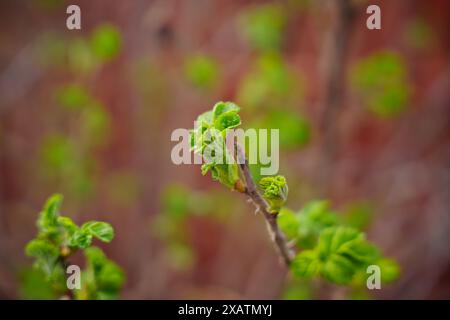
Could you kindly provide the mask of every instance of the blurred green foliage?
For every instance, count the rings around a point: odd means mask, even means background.
[[[258,57],[251,68],[249,73],[245,75],[238,89],[237,100],[239,104],[244,105],[248,108],[258,109],[265,108],[278,108],[291,105],[303,97],[302,84],[297,75],[293,73],[280,54],[276,53],[267,53]]]
[[[267,4],[250,8],[240,16],[240,26],[252,47],[256,49],[265,51],[270,50],[278,50],[282,44],[284,28],[286,24],[286,16],[283,10],[283,7],[278,4]]]
[[[91,195],[94,190],[96,182],[93,173],[98,165],[94,153],[99,147],[104,146],[110,136],[111,122],[109,114],[101,102],[91,95],[85,86],[80,83],[63,85],[56,89],[55,100],[62,108],[62,112],[55,113],[59,118],[61,122],[67,121],[67,128],[65,133],[49,133],[43,138],[40,150],[40,169],[43,179],[53,185],[57,183],[61,189],[73,195],[84,197]]]
[[[304,8],[308,5],[303,1],[292,1],[284,5],[278,4],[267,4],[251,7],[240,15],[240,25],[250,45],[257,54],[248,72],[243,76],[237,89],[236,99],[239,104],[246,107],[246,111],[250,117],[248,124],[253,128],[280,129],[280,144],[283,150],[290,150],[306,146],[310,139],[311,129],[308,121],[299,111],[297,107],[301,106],[304,95],[305,82],[299,73],[295,72],[283,56],[281,52],[282,43],[288,18],[289,9]]]
[[[313,0],[288,0],[289,4],[291,5],[295,8],[302,10],[309,9],[311,6],[313,2]],[[363,1],[365,0],[361,0]]]
[[[166,187],[161,195],[161,213],[157,215],[151,226],[152,233],[166,244],[169,261],[174,268],[180,270],[186,270],[191,268],[195,261],[195,254],[189,244],[189,237],[186,231],[186,224],[189,213],[198,211],[192,209],[190,202],[190,191],[185,187],[174,184]]]
[[[429,23],[425,20],[420,18],[416,18],[406,24],[404,33],[404,37],[407,45],[414,49],[420,50],[430,48],[434,45],[436,40],[435,38],[435,34]]]
[[[42,65],[46,67],[51,66],[63,66],[66,62],[67,49],[67,45],[64,38],[59,33],[53,32],[46,32],[37,38],[36,45],[36,57],[38,62]]]
[[[250,114],[249,126],[253,128],[280,129],[280,145],[283,150],[292,150],[297,148],[306,146],[310,139],[311,131],[309,121],[297,110],[304,96],[304,82],[301,77],[292,71],[279,53],[272,52],[260,55],[256,60],[250,70],[243,78],[238,88],[237,97],[239,104],[244,105],[249,109],[246,112]]]
[[[347,205],[342,211],[342,218],[346,225],[359,229],[364,230],[369,226],[372,221],[374,217],[374,212],[373,205],[366,201],[356,201]]]
[[[60,88],[57,94],[58,101],[62,106],[70,108],[80,108],[84,107],[89,103],[90,97],[86,89],[82,86],[78,84],[69,84]]]
[[[72,74],[76,80],[57,86],[54,91],[55,102],[61,109],[56,112],[52,112],[50,118],[56,122],[65,124],[62,128],[50,128],[43,138],[39,152],[40,159],[38,168],[43,182],[53,186],[57,185],[60,190],[81,198],[92,196],[98,183],[95,173],[99,165],[95,153],[108,142],[111,130],[111,116],[101,101],[92,95],[90,91],[90,85],[93,75],[104,65],[119,55],[122,45],[122,37],[118,28],[108,23],[103,23],[95,27],[90,34],[83,36],[68,37],[57,33],[46,33],[37,41],[37,51],[39,59],[45,66],[52,66],[63,68]]]
[[[55,134],[51,134],[44,138],[41,148],[41,157],[40,164],[44,180],[53,183],[59,183],[61,187],[75,196],[84,197],[89,195],[93,190],[94,182],[91,177],[92,163],[93,160],[82,157],[78,152],[74,142],[66,136]]]
[[[38,230],[37,236],[26,245],[25,250],[26,255],[35,259],[34,267],[37,272],[26,271],[22,277],[22,287],[25,297],[32,298],[41,298],[60,297],[70,291],[66,285],[65,269],[68,264],[67,259],[79,249],[86,249],[85,253],[87,257],[88,267],[85,274],[95,273],[93,277],[81,281],[82,290],[74,289],[76,298],[96,299],[101,298],[114,298],[122,285],[124,278],[123,273],[119,267],[107,259],[99,248],[90,247],[94,238],[104,242],[110,242],[114,237],[114,230],[108,223],[96,221],[89,221],[79,227],[68,217],[60,216],[60,208],[63,196],[56,194],[49,198],[39,216],[37,224]],[[42,287],[42,291],[38,290],[34,291],[31,287],[40,282],[37,278],[41,273],[45,283]]]
[[[84,144],[88,149],[97,147],[103,145],[107,140],[109,136],[111,119],[109,114],[106,110],[102,103],[98,101],[94,101],[88,107],[82,111],[81,118],[80,134],[82,135]]]
[[[117,56],[121,49],[122,43],[122,39],[121,34],[115,26],[111,24],[103,24],[95,28],[92,34],[90,40],[91,47],[94,54],[98,58],[102,61],[106,61],[111,59]]]
[[[204,54],[197,54],[190,56],[186,57],[184,63],[184,74],[188,81],[195,86],[201,89],[210,89],[214,87],[218,84],[220,73],[220,66],[218,62],[211,57]]]
[[[160,197],[161,205],[161,211],[152,222],[151,227],[152,234],[164,243],[167,250],[167,257],[172,268],[181,271],[186,271],[192,268],[194,264],[197,260],[196,253],[191,245],[191,235],[188,231],[188,223],[190,219],[200,217],[222,223],[226,223],[230,217],[230,212],[236,211],[236,203],[229,200],[229,195],[219,190],[210,190],[206,192],[194,191],[188,187],[180,184],[169,184],[163,190]]]
[[[56,135],[51,135],[45,140],[42,146],[42,158],[46,166],[60,172],[70,170],[71,164],[76,158],[74,148],[71,141],[64,136]],[[70,159],[75,159],[71,162]]]
[[[407,78],[407,71],[405,63],[403,59],[399,54],[389,51],[382,51],[371,55],[361,60],[352,68],[351,75],[352,85],[359,96],[367,106],[369,110],[379,117],[384,118],[395,116],[400,114],[407,107],[411,93],[411,88]]]
[[[122,48],[122,36],[120,30],[112,24],[107,23],[103,23],[94,28],[92,32],[86,36],[78,36],[71,38],[67,38],[60,34],[56,33],[45,33],[37,40],[37,53],[40,61],[46,66],[52,66],[65,67],[76,75],[92,75],[100,67],[114,58],[118,56]]]
[[[33,0],[33,3],[40,8],[48,10],[52,10],[61,8],[64,6],[65,2],[65,0]]]
[[[286,286],[283,291],[281,299],[286,300],[309,300],[313,298],[314,289],[309,280],[305,279],[293,278],[288,281]]]
[[[172,96],[171,88],[168,77],[164,71],[162,66],[147,58],[140,58],[134,63],[132,72],[135,85],[144,105],[152,105],[152,107],[144,109],[143,111],[151,114],[144,114],[145,118],[154,119],[155,122],[166,109]]]
[[[135,206],[139,202],[139,198],[141,194],[141,186],[137,175],[134,171],[123,169],[125,170],[116,170],[108,175],[105,181],[104,188],[108,198],[116,207],[125,208],[129,208]]]
[[[59,298],[57,294],[50,283],[46,279],[45,273],[38,269],[32,267],[28,267],[22,269],[19,273],[19,278],[20,284],[19,293],[21,298],[26,299],[48,300],[55,299]]]
[[[73,72],[74,74],[87,75],[93,74],[99,66],[99,62],[93,52],[90,42],[86,38],[78,37],[71,40],[67,43],[67,59],[69,70]]]
[[[256,117],[255,120],[251,121],[249,126],[254,128],[277,129],[279,130],[279,143],[282,150],[294,150],[300,147],[306,146],[310,140],[311,134],[311,128],[308,120],[297,112],[290,110],[282,110],[274,109],[266,113]]]

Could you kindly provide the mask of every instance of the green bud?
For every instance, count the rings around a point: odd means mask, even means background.
[[[261,179],[259,183],[261,188],[264,192],[263,196],[269,203],[269,211],[273,213],[279,212],[279,211],[286,201],[288,194],[288,186],[286,180],[284,176],[279,175],[274,177],[265,177]]]

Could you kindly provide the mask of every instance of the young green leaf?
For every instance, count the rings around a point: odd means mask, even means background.
[[[73,247],[77,247],[83,249],[88,248],[91,244],[93,235],[87,231],[83,229],[80,228],[73,234],[69,241],[69,245]]]
[[[68,217],[63,216],[59,216],[57,219],[57,223],[67,232],[69,236],[71,236],[78,230],[78,226]]]
[[[111,225],[107,223],[103,222],[94,221],[90,221],[82,225],[81,229],[85,232],[91,235],[104,242],[110,242],[114,237],[114,231]]]
[[[61,203],[63,199],[62,195],[58,194],[55,194],[47,200],[43,210],[40,215],[38,222],[38,228],[45,230],[57,226],[57,218],[59,214],[59,210]]]
[[[230,129],[239,126],[241,123],[240,115],[239,117],[238,113],[241,109],[235,104],[231,102],[219,102],[214,106],[213,111],[213,122],[214,126],[217,130],[222,131],[229,128]]]

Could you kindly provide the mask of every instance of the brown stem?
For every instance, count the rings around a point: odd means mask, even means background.
[[[295,253],[290,249],[285,236],[279,228],[277,221],[278,213],[270,213],[268,210],[268,204],[260,194],[257,189],[256,185],[251,175],[247,160],[245,154],[240,145],[236,141],[235,146],[235,150],[238,163],[246,184],[245,193],[252,201],[255,205],[258,211],[262,212],[267,224],[270,235],[286,265],[289,266]]]
[[[326,36],[325,47],[323,58],[324,74],[323,76],[324,80],[325,94],[323,104],[323,112],[321,122],[321,128],[323,132],[323,158],[321,164],[321,171],[320,182],[323,188],[329,179],[331,167],[334,159],[337,147],[337,127],[339,112],[342,106],[345,87],[344,75],[345,67],[345,59],[348,49],[352,26],[355,16],[355,10],[350,0],[337,0],[330,3],[333,16],[333,22]]]

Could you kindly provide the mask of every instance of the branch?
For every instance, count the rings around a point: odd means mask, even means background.
[[[323,132],[323,151],[324,156],[321,164],[322,170],[322,174],[320,178],[322,187],[328,179],[330,174],[330,166],[333,161],[336,151],[336,135],[337,121],[339,110],[342,106],[343,96],[345,89],[343,77],[345,69],[345,59],[351,34],[352,24],[355,18],[355,10],[350,0],[338,0],[330,3],[334,20],[326,37],[324,54],[322,58],[324,65],[324,79],[325,95],[322,108],[323,112],[321,122],[321,128]]]
[[[279,228],[277,221],[278,213],[270,213],[268,210],[268,204],[260,194],[257,189],[256,185],[251,175],[247,160],[241,146],[236,141],[235,146],[235,151],[238,163],[246,185],[244,193],[249,197],[256,207],[258,211],[262,212],[267,224],[269,232],[272,240],[275,244],[286,266],[289,266],[293,258],[294,252],[290,248],[284,234]]]

